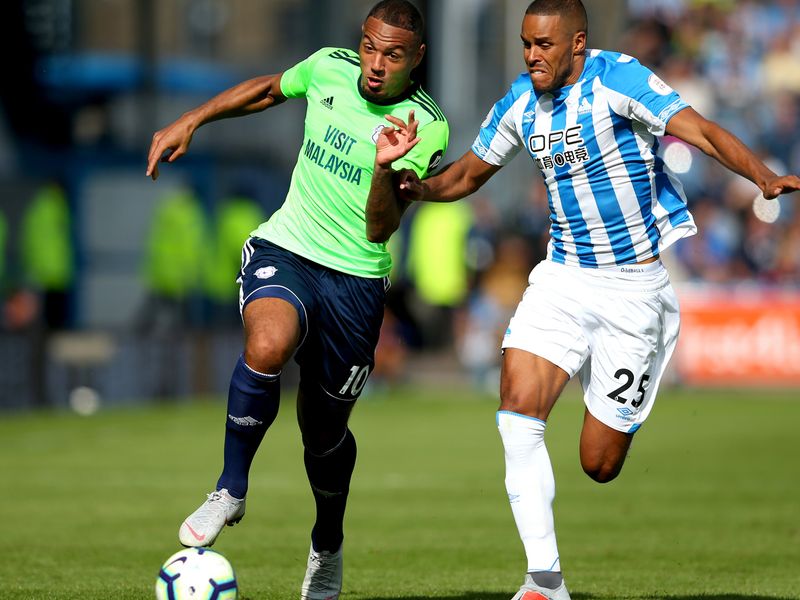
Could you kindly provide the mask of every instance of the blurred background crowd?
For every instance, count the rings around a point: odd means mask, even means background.
[[[18,0],[2,8],[0,43],[7,58],[0,96],[0,407],[80,404],[221,392],[240,348],[237,275],[242,241],[281,204],[302,137],[303,102],[294,101],[261,115],[208,126],[196,135],[189,156],[166,168],[155,185],[143,176],[150,135],[188,109],[245,78],[286,69],[320,46],[357,46],[360,22],[373,2],[356,0]],[[496,379],[499,341],[534,264],[544,256],[549,224],[546,191],[533,165],[521,155],[479,194],[461,203],[414,205],[390,244],[396,262],[373,385],[404,380],[446,356],[479,385],[491,389]],[[585,0],[590,17],[590,46],[630,53],[655,71],[702,114],[734,132],[780,173],[800,172],[800,4],[795,0]],[[682,182],[701,234],[681,242],[665,256],[675,281],[798,291],[800,287],[800,210],[797,197],[782,197],[777,211],[758,219],[752,208],[758,189],[680,142],[666,138],[660,152]],[[518,35],[526,0],[430,0],[417,2],[428,20],[429,53],[418,74],[450,120],[452,135],[447,159],[453,160],[469,146],[485,113],[523,66]]]

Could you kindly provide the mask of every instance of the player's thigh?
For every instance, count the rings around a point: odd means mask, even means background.
[[[383,319],[386,280],[382,278],[365,278],[329,271],[317,281],[318,306],[308,339],[299,350],[296,358],[301,370],[301,378],[308,389],[312,386],[317,386],[329,397],[344,401],[354,401],[359,397],[375,364],[375,352]]]
[[[328,272],[319,282],[318,293],[327,300],[317,313],[307,339],[295,357],[300,367],[300,382],[298,394],[297,416],[305,447],[315,454],[324,454],[339,444],[347,431],[347,422],[357,399],[360,395],[374,366],[374,356],[382,324],[386,281],[379,279],[369,279]]]
[[[669,286],[666,290],[650,293],[628,293],[600,290],[596,292],[594,323],[587,328],[592,352],[579,373],[583,388],[586,407],[593,417],[610,428],[623,433],[634,433],[647,418],[654,404],[658,387],[676,340],[678,331],[677,304],[670,306],[674,294]]]
[[[544,260],[531,272],[528,286],[513,316],[503,340],[504,357],[501,379],[501,409],[545,419],[567,382],[578,370],[588,354],[589,346],[582,327],[583,296],[574,289],[574,283],[560,266]]]
[[[308,326],[309,314],[314,308],[314,297],[309,281],[308,265],[302,258],[265,240],[251,238],[244,244],[242,265],[238,280],[240,284],[240,306],[245,332],[245,360],[249,366],[259,371],[272,373],[282,368],[305,337]]]

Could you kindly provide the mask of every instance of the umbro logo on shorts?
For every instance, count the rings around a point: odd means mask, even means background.
[[[330,110],[334,109],[333,108],[334,97],[333,96],[322,99],[320,102],[322,105]]]

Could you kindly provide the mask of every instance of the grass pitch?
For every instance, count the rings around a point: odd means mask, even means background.
[[[756,600],[800,598],[800,481],[798,429],[800,404],[797,392],[665,391],[636,440],[621,478],[605,486],[591,482],[580,470],[576,451],[583,408],[574,388],[558,403],[548,425],[547,440],[556,477],[556,523],[563,569],[574,600]],[[90,418],[48,413],[0,416],[1,535],[0,599],[150,599],[160,563],[178,549],[177,525],[212,489],[221,466],[224,405],[217,399],[175,405],[102,411]],[[502,449],[494,423],[495,399],[466,391],[413,389],[365,394],[351,422],[360,450],[346,524],[344,600],[388,600],[393,599],[508,600],[520,585],[526,564],[504,491]],[[285,391],[283,408],[254,462],[246,519],[221,535],[215,547],[233,562],[243,599],[296,599],[303,576],[314,504],[305,479],[291,393]]]

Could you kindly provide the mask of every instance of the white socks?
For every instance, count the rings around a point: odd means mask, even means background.
[[[555,494],[555,482],[549,457],[544,441],[545,421],[507,411],[497,411],[497,423],[505,451],[506,474],[505,483],[516,524],[526,552],[528,563],[528,572],[561,570],[555,535],[552,505]]]

